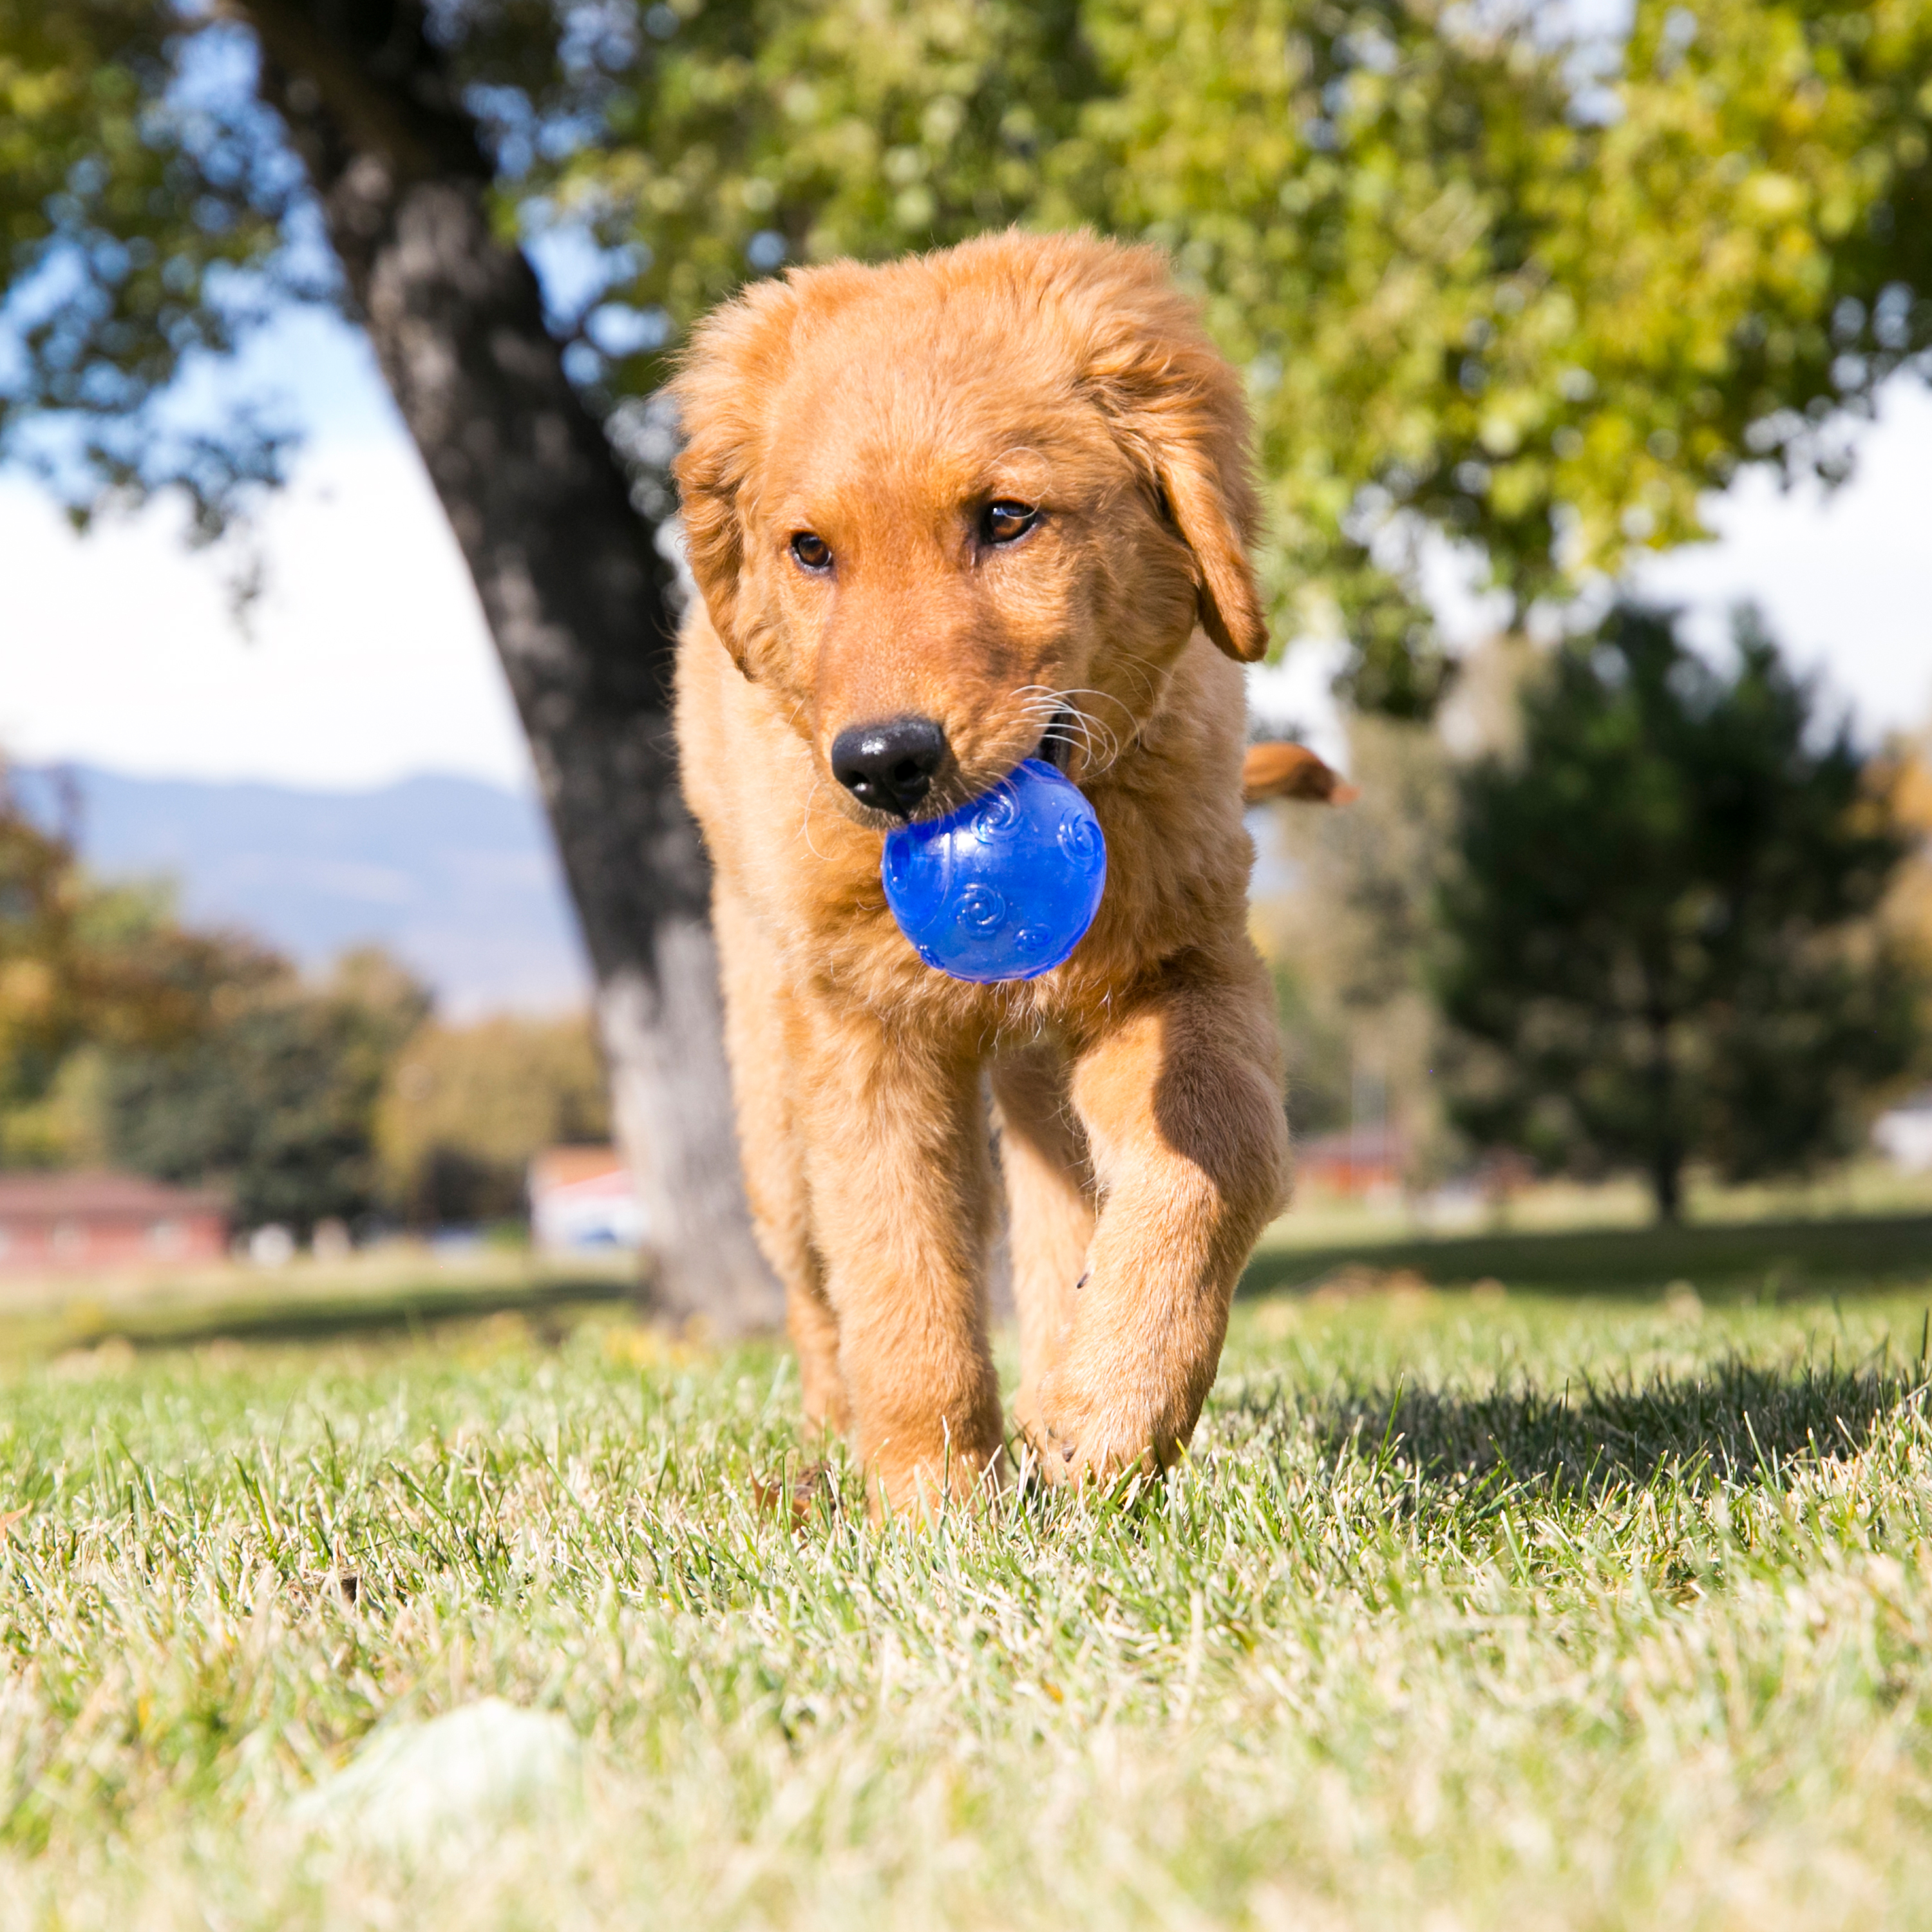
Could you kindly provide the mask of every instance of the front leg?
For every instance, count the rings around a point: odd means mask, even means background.
[[[1066,1055],[1057,1042],[1042,1042],[1010,1049],[993,1064],[991,1082],[1000,1125],[1000,1166],[1008,1202],[1014,1291],[1020,1335],[1022,1381],[1014,1404],[1015,1420],[1029,1434],[1037,1427],[1040,1379],[1052,1368],[1072,1328],[1078,1284],[1084,1275],[1095,1222],[1093,1181],[1084,1132],[1073,1112]]]
[[[813,1006],[801,1113],[815,1242],[824,1262],[826,1291],[837,1322],[839,1368],[849,1406],[854,1449],[866,1467],[872,1507],[924,1511],[944,1496],[969,1496],[997,1478],[1004,1438],[998,1385],[988,1342],[985,1276],[992,1200],[991,1166],[976,1059],[909,1031],[890,1033],[867,1014]]]
[[[1220,957],[1191,956],[1171,964],[1161,982],[1086,1045],[1073,1066],[1072,1102],[1086,1131],[1102,1205],[1064,1348],[1041,1384],[1034,1446],[1048,1480],[1090,1474],[1104,1480],[1129,1467],[1168,1462],[1188,1442],[1217,1368],[1234,1286],[1255,1240],[1286,1198],[1288,1151],[1276,1036],[1259,960],[1232,950]]]

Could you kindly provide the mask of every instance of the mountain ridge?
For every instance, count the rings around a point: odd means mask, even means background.
[[[180,915],[190,924],[245,928],[314,972],[357,944],[380,944],[417,972],[436,992],[440,1010],[458,1020],[494,1010],[552,1011],[582,1004],[590,996],[590,974],[548,828],[535,800],[482,780],[436,773],[416,773],[369,790],[338,791],[280,785],[268,781],[147,778],[85,764],[42,764],[14,768],[12,781],[28,810],[44,823],[67,825],[88,869],[104,879],[168,878],[178,890]]]

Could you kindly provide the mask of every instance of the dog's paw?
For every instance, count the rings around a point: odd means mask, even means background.
[[[1185,1442],[1185,1428],[1166,1404],[1136,1400],[1118,1390],[1083,1388],[1078,1378],[1061,1372],[1048,1376],[1041,1383],[1034,1418],[1023,1426],[1038,1474],[1049,1485],[1094,1481],[1104,1486],[1130,1472],[1150,1473],[1174,1460]]]
[[[829,1463],[816,1460],[788,1468],[776,1478],[767,1480],[754,1475],[750,1480],[752,1495],[760,1510],[784,1518],[794,1529],[808,1522],[822,1499],[836,1500],[838,1485]]]
[[[868,1458],[866,1486],[870,1510],[874,1521],[890,1517],[927,1522],[946,1508],[982,1508],[995,1503],[1006,1485],[1004,1445],[982,1454],[949,1451],[940,1457],[912,1459],[892,1456],[889,1451]]]

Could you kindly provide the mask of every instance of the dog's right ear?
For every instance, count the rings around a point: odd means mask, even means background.
[[[763,434],[764,408],[790,356],[790,340],[801,308],[799,291],[790,280],[765,280],[754,284],[698,324],[670,389],[686,442],[672,466],[677,482],[687,560],[719,640],[748,678],[754,676],[742,592],[746,532],[742,496]]]

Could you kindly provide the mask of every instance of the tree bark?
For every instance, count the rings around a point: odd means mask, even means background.
[[[1652,1118],[1650,1176],[1657,1220],[1660,1226],[1674,1226],[1682,1220],[1682,1183],[1684,1157],[1683,1140],[1676,1118],[1676,1074],[1670,1048],[1670,1016],[1661,1006],[1654,1002],[1646,1017],[1651,1037],[1651,1058],[1648,1076],[1652,1092]]]
[[[783,1304],[750,1231],[726,1078],[706,856],[679,792],[669,701],[675,632],[671,574],[602,431],[570,386],[529,263],[493,230],[488,200],[494,171],[445,58],[426,33],[420,0],[238,0],[263,50],[262,94],[281,112],[319,199],[350,292],[467,562],[524,728],[597,981],[597,1011],[619,1135],[651,1219],[652,1300],[671,1318],[700,1317],[734,1334],[777,1322]]]
[[[1659,1144],[1653,1150],[1651,1179],[1657,1220],[1660,1226],[1674,1226],[1682,1220],[1682,1154],[1673,1143]]]

